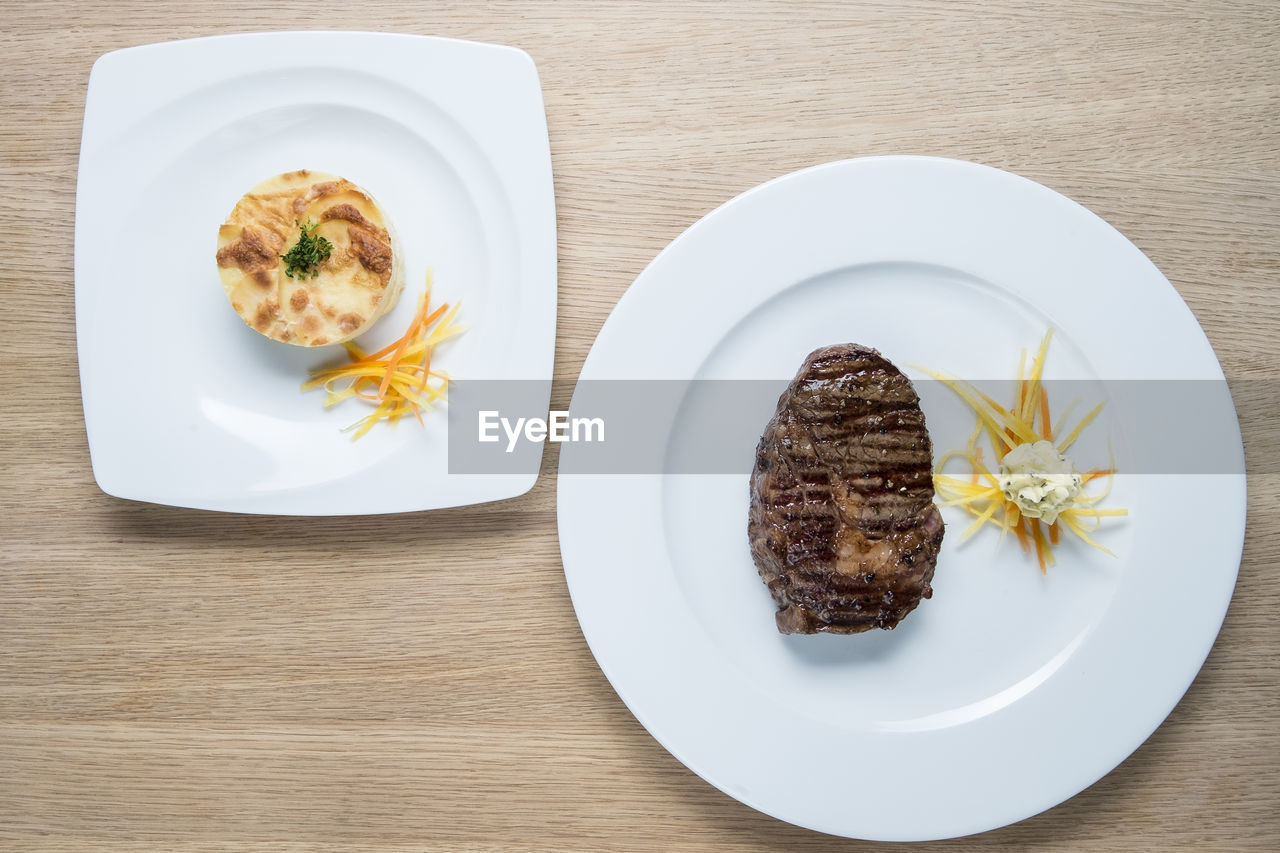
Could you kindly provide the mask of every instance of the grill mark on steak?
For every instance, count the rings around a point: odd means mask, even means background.
[[[933,501],[932,448],[915,390],[900,371],[873,349],[849,343],[812,352],[784,394],[759,443],[752,478],[748,533],[755,566],[779,607],[776,624],[782,633],[856,633],[875,628],[891,629],[932,592],[931,581],[945,526]]]

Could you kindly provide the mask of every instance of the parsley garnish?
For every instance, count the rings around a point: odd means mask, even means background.
[[[313,234],[319,223],[310,222],[305,224],[295,220],[300,230],[299,241],[286,253],[280,257],[286,262],[286,274],[289,278],[310,276],[312,279],[318,276],[318,266],[330,257],[333,246],[326,238]]]

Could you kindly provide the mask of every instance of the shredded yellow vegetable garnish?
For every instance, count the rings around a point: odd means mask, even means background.
[[[410,326],[400,338],[377,352],[367,354],[352,342],[343,343],[351,363],[340,366],[313,370],[311,379],[302,385],[302,391],[323,387],[327,393],[323,403],[327,409],[353,397],[368,401],[376,406],[372,412],[343,430],[353,431],[352,440],[360,439],[380,421],[397,422],[406,414],[413,414],[422,425],[422,412],[433,408],[433,404],[446,399],[449,375],[431,366],[432,353],[435,346],[462,333],[467,328],[454,322],[460,306],[444,304],[428,313],[433,277],[429,270],[425,288]]]
[[[1109,554],[1113,553],[1088,535],[1099,528],[1103,517],[1127,516],[1127,509],[1100,509],[1097,505],[1109,494],[1114,466],[1082,473],[1083,485],[1106,477],[1106,486],[1100,493],[1076,495],[1072,505],[1062,510],[1052,524],[1042,525],[1042,519],[1024,516],[1016,503],[1007,499],[998,480],[999,463],[1009,451],[1021,445],[1042,440],[1054,442],[1054,436],[1062,434],[1074,402],[1055,427],[1051,421],[1048,395],[1041,379],[1053,330],[1047,331],[1027,372],[1025,349],[1020,358],[1014,404],[1007,409],[967,382],[926,368],[925,372],[946,385],[975,411],[978,421],[965,447],[942,455],[937,464],[933,482],[942,506],[960,506],[976,518],[960,537],[963,542],[988,523],[1000,529],[1002,537],[1012,530],[1026,554],[1034,549],[1042,573],[1056,563],[1052,549],[1059,541],[1059,525],[1089,545]],[[1055,446],[1060,453],[1065,452],[1102,410],[1104,403],[1092,408]],[[967,477],[956,477],[941,473],[946,464],[956,459],[965,461],[970,469]],[[996,463],[994,471],[986,465],[978,441],[984,433],[988,436]]]

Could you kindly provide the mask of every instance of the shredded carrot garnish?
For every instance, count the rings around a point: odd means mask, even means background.
[[[1030,541],[1025,530],[1022,517],[1015,505],[1011,502],[1006,502],[1006,509],[1008,514],[1018,521],[1014,527],[1016,535],[1024,553],[1030,553],[1031,548]]]
[[[435,346],[462,333],[466,328],[454,322],[459,306],[443,304],[428,312],[433,280],[429,270],[425,287],[410,325],[401,337],[376,352],[367,354],[356,344],[348,342],[343,345],[349,360],[345,365],[313,370],[310,379],[301,386],[303,391],[324,388],[327,393],[322,405],[329,409],[352,397],[374,404],[372,412],[343,430],[353,431],[352,440],[362,437],[381,421],[395,423],[410,413],[423,425],[422,413],[447,398],[448,373],[432,368],[432,357]]]
[[[1095,480],[1107,480],[1102,492],[1078,494],[1072,504],[1061,511],[1052,525],[1042,525],[1042,519],[1023,516],[1017,503],[1006,498],[995,473],[984,464],[978,440],[985,432],[998,463],[1009,451],[1022,444],[1044,440],[1054,443],[1059,452],[1065,452],[1102,410],[1104,403],[1093,408],[1061,439],[1055,442],[1054,437],[1062,434],[1077,401],[1072,401],[1062,413],[1056,425],[1051,422],[1048,395],[1042,379],[1053,329],[1048,330],[1028,368],[1026,350],[1020,354],[1014,405],[1007,409],[965,381],[929,369],[924,371],[954,391],[977,414],[977,423],[965,447],[945,453],[937,462],[934,482],[942,507],[959,506],[976,518],[960,538],[962,542],[989,523],[1000,529],[1002,536],[1012,530],[1025,554],[1034,552],[1042,574],[1056,563],[1052,549],[1059,544],[1063,528],[1090,546],[1112,554],[1088,534],[1100,526],[1102,517],[1127,516],[1126,509],[1099,509],[1096,505],[1109,494],[1115,465],[1081,473],[1082,488]],[[951,460],[963,460],[970,472],[967,478],[959,478],[941,473]]]
[[[1050,440],[1053,438],[1051,427],[1051,422],[1049,408],[1048,395],[1042,391],[1040,394],[1040,412],[1044,438]]]
[[[1042,574],[1047,572],[1046,562],[1051,565],[1055,562],[1041,529],[1041,520],[1037,518],[1027,519],[1032,530],[1033,537],[1035,544],[1038,563]]]

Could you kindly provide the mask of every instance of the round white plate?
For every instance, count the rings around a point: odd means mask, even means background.
[[[973,378],[1013,378],[1019,348],[1036,346],[1047,327],[1057,328],[1046,377],[1088,380],[1105,396],[1115,381],[1198,380],[1220,390],[1199,434],[1239,464],[1189,477],[1151,469],[1118,475],[1109,503],[1131,511],[1098,534],[1115,558],[1070,541],[1058,548],[1058,565],[1043,576],[1012,540],[985,532],[961,546],[964,515],[944,509],[949,529],[937,565],[933,594],[895,630],[851,636],[781,636],[774,627],[774,605],[755,570],[746,542],[748,457],[735,475],[570,474],[573,447],[564,445],[558,491],[559,530],[565,573],[582,630],[605,675],[637,718],[664,747],[708,782],[761,812],[823,832],[868,839],[921,840],[972,834],[1026,818],[1075,794],[1115,767],[1159,725],[1190,684],[1212,645],[1233,589],[1243,540],[1245,488],[1239,430],[1219,364],[1190,311],[1155,266],[1116,230],[1074,202],[1029,180],[980,165],[931,158],[889,157],[836,162],[787,175],[742,194],[695,224],[651,262],[616,307],[586,360],[580,379],[790,379],[808,352],[821,345],[852,341],[875,347],[919,381],[918,364]],[[1153,425],[1115,392],[1091,432],[1110,440],[1122,470]],[[962,444],[973,421],[946,410],[947,398],[935,394],[923,403],[937,454]],[[682,435],[698,403],[690,399],[675,417],[651,425],[665,437]]]

